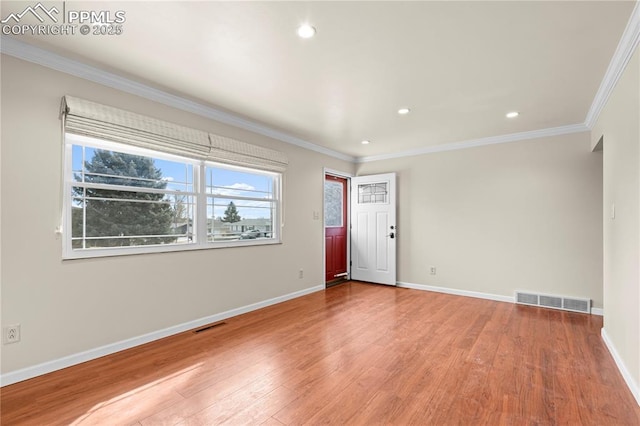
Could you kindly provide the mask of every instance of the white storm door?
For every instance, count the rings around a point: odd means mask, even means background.
[[[396,173],[385,174],[355,177],[351,177],[351,256],[351,278],[355,280],[391,285],[396,285],[396,239],[397,235],[396,218]]]

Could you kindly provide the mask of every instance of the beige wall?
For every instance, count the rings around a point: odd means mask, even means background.
[[[398,279],[402,282],[512,297],[517,289],[570,296],[591,298],[595,307],[602,307],[602,154],[590,152],[589,133],[581,133],[555,137],[360,164],[358,175],[394,171],[398,172]],[[430,264],[437,268],[436,276],[428,274]]]
[[[323,167],[353,173],[354,165],[9,57],[2,56],[1,211],[1,245],[2,323],[22,323],[22,342],[2,347],[2,374],[232,309],[322,284],[322,222],[313,219],[313,211],[322,211]],[[584,133],[362,164],[357,166],[359,175],[394,171],[398,173],[398,277],[400,281],[511,297],[515,288],[594,299],[594,307],[603,307],[602,231],[603,153],[590,153],[590,134]],[[287,152],[291,163],[286,176],[284,244],[276,246],[251,247],[67,261],[61,261],[61,243],[54,231],[59,221],[60,125],[57,114],[61,96],[65,93]],[[618,215],[615,222],[605,220],[605,326],[637,381],[640,373],[639,338],[640,316],[626,305],[640,303],[638,279],[639,198],[638,107],[638,61],[637,54],[598,123],[599,134],[605,133],[605,215],[608,201],[615,198]],[[429,264],[438,267],[436,276],[428,275]],[[305,279],[298,279],[298,269],[305,269]]]
[[[604,168],[604,310],[604,330],[635,384],[636,398],[640,401],[640,285],[640,54],[638,48],[604,108],[592,132],[592,144],[596,143],[603,136]],[[615,203],[615,220],[611,216],[611,208]]]
[[[3,55],[2,60],[1,231],[2,324],[22,324],[22,342],[2,347],[2,374],[215,314],[323,284],[322,258],[323,230],[321,220],[313,220],[313,211],[323,211],[323,167],[353,172],[352,164],[251,133]],[[58,112],[61,97],[68,94],[287,152],[290,163],[286,176],[284,243],[280,245],[219,249],[67,261],[61,261],[61,242],[54,231],[59,221],[61,157],[61,136]],[[298,279],[298,269],[304,269],[304,279]]]

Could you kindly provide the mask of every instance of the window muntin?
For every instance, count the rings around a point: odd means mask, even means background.
[[[71,229],[71,241],[73,249],[84,249],[171,244],[188,244],[193,242],[192,226],[193,220],[193,197],[184,195],[177,196],[173,194],[164,195],[145,192],[119,191],[92,188],[72,187]],[[146,218],[141,221],[134,221],[130,218]]]
[[[386,182],[382,182],[380,183],[374,183],[362,184],[358,185],[358,204],[388,204],[388,191]]]
[[[80,145],[72,145],[73,181],[138,187],[161,188],[171,191],[193,192],[193,164],[187,162],[170,160],[157,157],[158,153],[154,156],[127,154],[126,148],[122,147],[118,150]],[[112,164],[105,164],[105,160],[100,158],[108,156],[112,158],[121,153],[120,158],[128,158],[132,160],[151,160],[158,174],[157,176],[146,176],[139,170],[135,170],[125,165],[120,167],[114,160]],[[88,164],[93,164],[92,170],[88,170]]]
[[[278,196],[278,174],[238,168],[207,165],[205,169],[206,180],[205,189],[207,196],[207,242],[221,241],[276,239],[275,222],[277,216]]]
[[[206,193],[219,196],[236,196],[245,198],[264,199],[274,199],[275,195],[274,181],[275,173],[261,172],[249,169],[243,169],[235,167],[206,166]]]
[[[109,255],[219,247],[237,245],[267,244],[280,242],[279,229],[274,225],[278,222],[280,203],[279,196],[280,174],[199,161],[76,135],[67,134],[65,161],[65,227],[70,231],[65,234],[65,258],[88,257]],[[225,211],[233,201],[239,220],[225,220]]]

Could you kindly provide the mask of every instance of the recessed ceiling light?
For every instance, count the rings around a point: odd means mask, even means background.
[[[301,25],[300,25],[297,30],[297,34],[302,38],[306,38],[305,39],[313,37],[316,33],[316,29],[312,26],[306,23]]]
[[[366,145],[367,145],[371,142],[368,140],[363,140],[361,143],[361,144]]]
[[[401,108],[398,110],[398,114],[403,115],[405,115],[409,113],[410,111],[410,109],[408,108]]]
[[[506,114],[506,117],[509,118],[514,118],[519,116],[519,112],[515,111],[511,112],[510,112]]]

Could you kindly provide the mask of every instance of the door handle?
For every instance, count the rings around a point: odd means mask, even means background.
[[[392,231],[391,233],[386,236],[389,237],[392,239],[396,238],[395,237],[395,232],[393,232],[396,227],[393,225],[391,225],[390,228]]]

